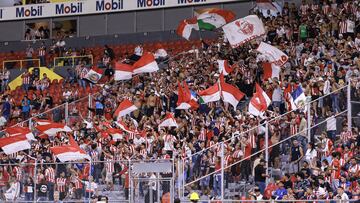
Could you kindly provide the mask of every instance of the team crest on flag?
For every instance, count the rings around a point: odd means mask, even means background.
[[[235,24],[236,25],[239,27],[238,32],[245,35],[252,35],[254,31],[254,25],[247,21],[246,21],[238,20],[240,21],[236,21]]]

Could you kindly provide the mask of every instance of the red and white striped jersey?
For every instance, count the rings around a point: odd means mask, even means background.
[[[306,15],[308,11],[309,7],[309,5],[305,4],[306,5],[302,5],[301,4],[300,9],[302,15]]]
[[[17,166],[16,165],[13,169],[14,175],[16,178],[16,180],[21,181],[22,177],[22,171],[21,167]]]
[[[21,76],[22,80],[22,84],[30,84],[31,79],[30,74],[31,73],[25,73]]]
[[[203,127],[200,131],[200,133],[198,137],[198,140],[203,141],[207,140],[206,139],[206,129],[204,128]]]
[[[243,155],[243,154],[242,150],[239,149],[235,151],[234,152],[232,156],[232,157],[236,159],[240,159]]]
[[[324,15],[326,15],[330,14],[331,8],[330,6],[326,4],[326,5],[323,6],[322,9]]]
[[[174,147],[173,144],[176,140],[176,137],[172,135],[168,134],[167,134],[163,136],[164,142],[164,150],[173,150]]]
[[[360,168],[359,164],[355,164],[357,165],[351,165],[348,170],[349,172],[355,174],[359,173],[360,169]]]
[[[326,138],[324,143],[325,145],[325,150],[324,148],[325,156],[330,156],[332,152],[333,148],[333,143],[330,139]]]
[[[45,46],[41,46],[38,51],[38,55],[41,56],[45,56],[46,54],[46,47]]]
[[[347,24],[346,20],[344,21],[340,21],[339,24],[339,34],[342,34],[347,33]]]
[[[60,177],[56,179],[56,190],[60,192],[65,192],[66,190],[66,178],[65,178]]]
[[[139,155],[143,155],[141,156],[145,157],[147,156],[147,151],[145,147],[144,149],[141,149],[139,153],[141,154]]]
[[[91,151],[90,151],[89,155],[90,155],[92,162],[92,164],[96,164],[99,160],[99,155],[98,151],[94,150],[93,150]]]
[[[114,160],[112,158],[108,157],[106,157],[105,160],[105,169],[107,174],[112,174],[114,171]]]
[[[52,167],[48,167],[45,171],[45,175],[46,181],[50,182],[55,183],[55,172],[53,168]]]
[[[353,138],[352,133],[352,131],[345,131],[340,134],[340,138],[343,143],[345,143],[349,141]]]
[[[77,189],[81,189],[83,185],[82,186],[82,182],[78,179],[76,179],[72,182],[75,184],[75,188]]]

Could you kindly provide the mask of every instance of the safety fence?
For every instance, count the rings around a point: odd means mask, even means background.
[[[50,156],[43,160],[36,159],[37,153],[33,148],[25,157],[16,157],[5,164],[0,164],[0,201],[33,202],[89,202],[100,197],[106,197],[111,202],[160,202],[162,198],[174,199],[172,188],[173,184],[174,170],[170,169],[166,173],[160,172],[156,169],[152,172],[138,173],[140,167],[147,162],[155,165],[150,165],[148,171],[151,171],[151,166],[158,167],[157,163],[165,163],[169,166],[173,166],[173,161],[160,159],[148,161],[128,160],[117,160],[106,157],[101,161],[86,161],[59,163],[54,163],[50,162]]]
[[[359,127],[352,115],[352,107],[358,104],[360,93],[355,99],[353,91],[355,90],[354,85],[345,85],[325,96],[309,98],[305,105],[299,109],[287,112],[277,117],[264,120],[260,125],[246,126],[242,126],[237,134],[230,134],[231,129],[226,129],[227,135],[223,141],[214,142],[210,147],[194,153],[178,162],[179,172],[178,180],[179,184],[178,191],[179,196],[183,199],[192,191],[196,191],[203,196],[212,197],[223,200],[230,199],[235,199],[239,196],[248,196],[249,190],[256,185],[260,185],[262,193],[266,183],[274,182],[281,179],[286,174],[293,174],[299,171],[303,167],[306,160],[308,167],[315,167],[317,162],[326,159],[330,162],[331,157],[324,142],[329,137],[336,144],[349,144],[352,140],[338,142],[337,140],[343,132],[354,129],[353,124]],[[258,182],[254,176],[254,169],[261,158],[266,160],[265,166],[268,177],[264,183]],[[304,157],[294,157],[294,153],[290,153],[292,149],[299,149],[301,146]],[[317,156],[313,157],[306,153],[309,148],[313,149],[316,154],[322,154],[320,158]],[[333,189],[337,190],[335,184]]]
[[[3,63],[3,71],[4,71],[6,67],[6,69],[19,68],[21,69],[26,68],[35,67],[39,68],[40,66],[40,59],[22,59],[20,60],[4,60]]]

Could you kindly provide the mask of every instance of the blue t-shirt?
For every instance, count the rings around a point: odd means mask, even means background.
[[[30,110],[30,100],[23,100],[22,103],[22,112],[29,112]]]

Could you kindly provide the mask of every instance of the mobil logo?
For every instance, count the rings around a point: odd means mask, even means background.
[[[16,10],[16,16],[17,18],[26,17],[33,17],[42,16],[43,14],[43,6],[33,6],[29,7],[17,7]]]
[[[165,0],[137,0],[137,7],[139,8],[150,7],[154,7],[161,6],[165,5]]]
[[[63,4],[56,4],[55,7],[55,12],[57,15],[60,14],[73,14],[82,13],[83,11],[83,3],[81,2],[77,2],[79,3]]]
[[[178,4],[188,4],[195,3],[206,2],[206,0],[178,0]]]
[[[96,11],[101,11],[118,10],[122,10],[123,8],[123,0],[107,0],[109,1],[103,0],[97,0],[96,3]]]

